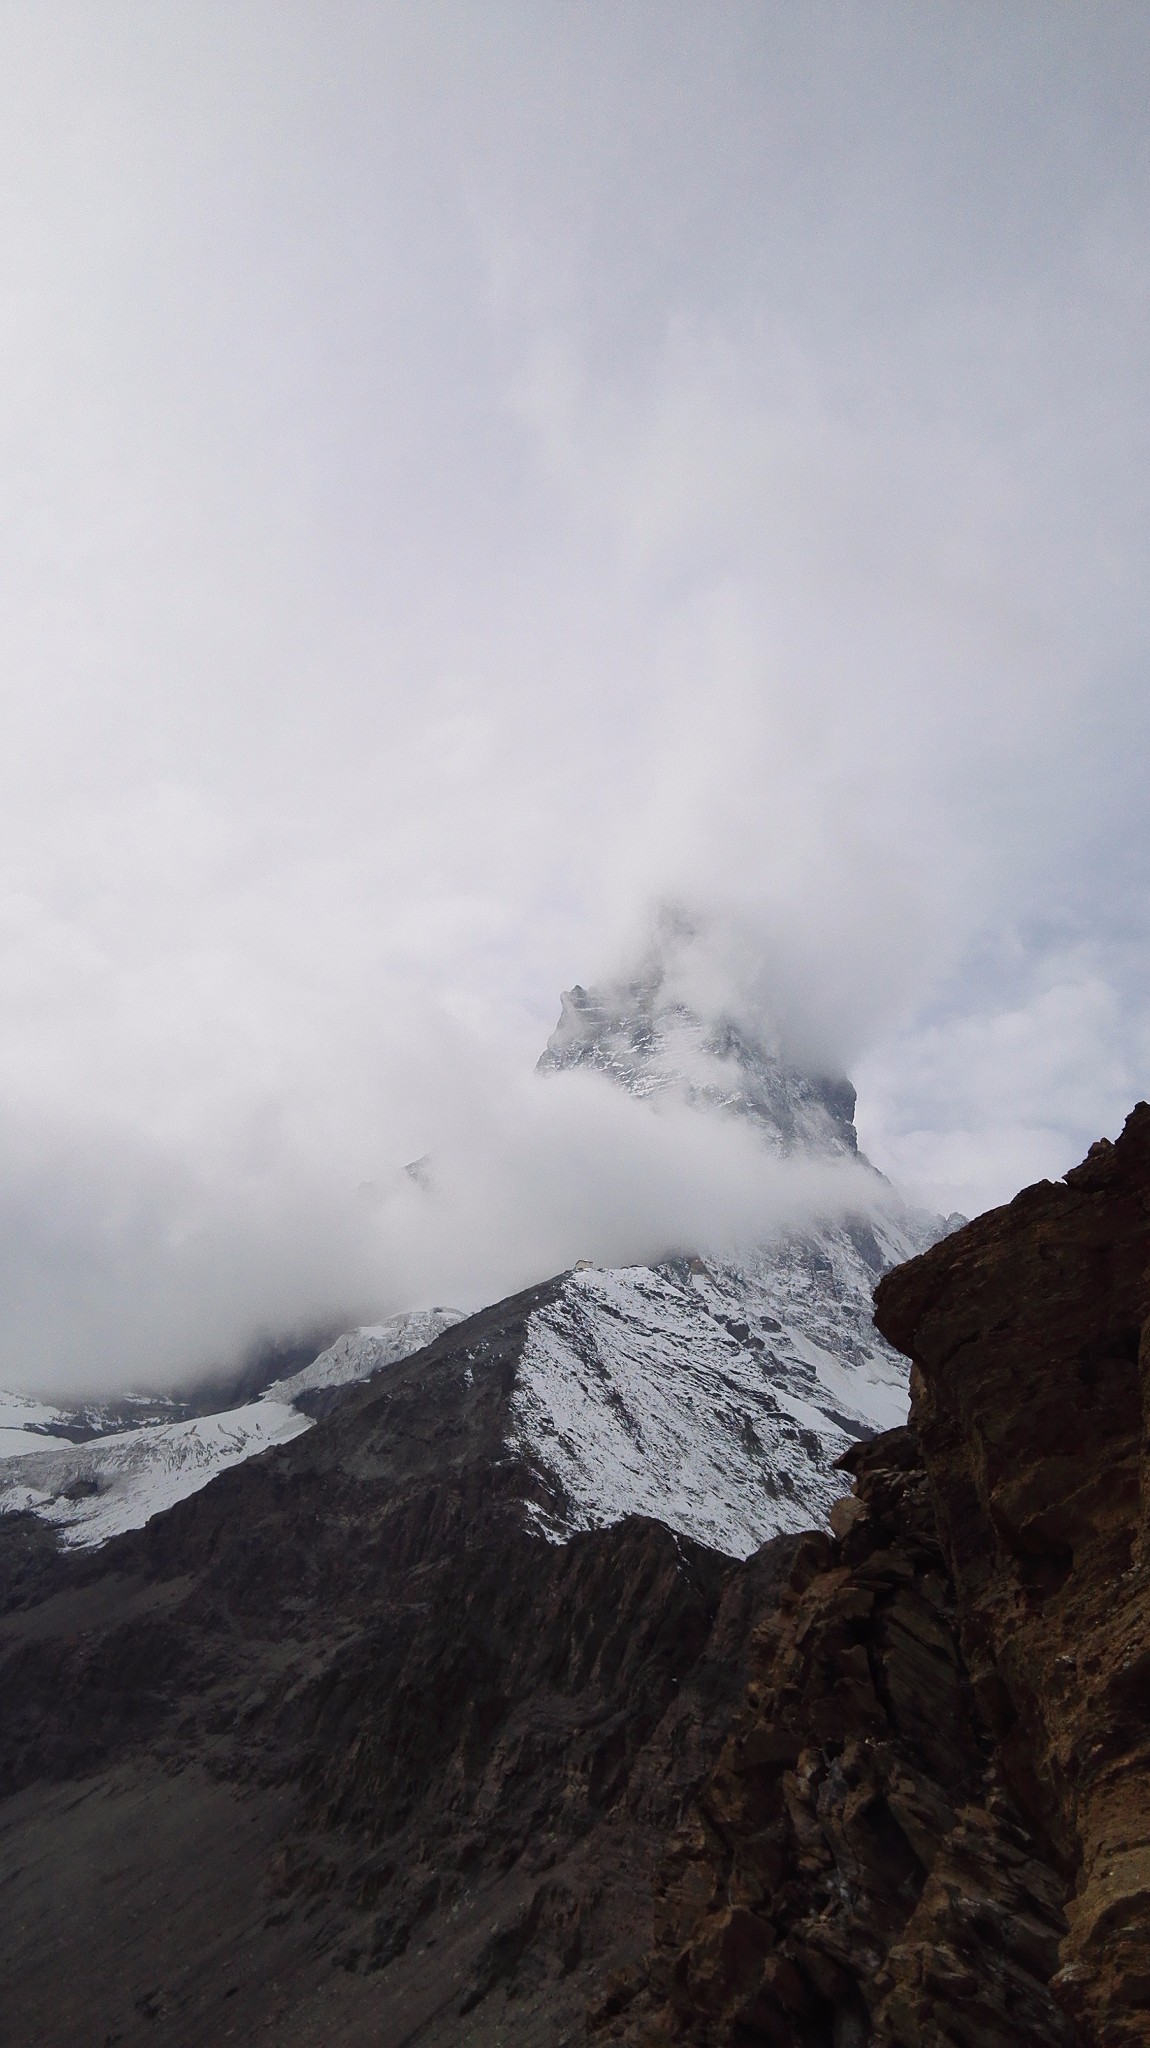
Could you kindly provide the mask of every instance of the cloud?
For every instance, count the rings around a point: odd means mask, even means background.
[[[994,24],[909,7],[764,10],[590,6],[576,19],[520,4],[314,11],[242,0],[224,12],[77,5],[10,18],[0,30],[0,256],[8,283],[0,329],[0,626],[7,721],[0,758],[0,1206],[7,1220],[0,1376],[159,1376],[279,1325],[409,1290],[356,1191],[432,1148],[457,1192],[458,1257],[417,1207],[392,1217],[408,1272],[481,1292],[596,1237],[586,1197],[531,1220],[580,1119],[537,1130],[528,1077],[564,988],[634,959],[656,902],[679,898],[709,934],[689,971],[762,1016],[803,1059],[856,1070],[868,1143],[912,1178],[994,1194],[1081,1151],[1082,1125],[1145,1087],[1147,397],[1141,340],[1150,272],[1139,22],[1021,7]],[[599,1166],[581,1168],[623,1257],[659,1220],[650,1147],[621,1109],[601,1111]],[[678,1133],[703,1217],[716,1213],[715,1159]],[[516,1256],[467,1208],[481,1186]]]
[[[1117,989],[1094,971],[1089,956],[1046,957],[1032,985],[1011,1003],[942,1017],[875,1049],[860,1065],[860,1139],[881,1169],[941,1210],[972,1214],[1005,1200],[1029,1180],[1058,1177],[1079,1160],[1098,1135],[1116,1137],[1150,1070],[1150,1035],[1145,1018],[1128,1012]]]
[[[0,1283],[5,1303],[0,1366],[6,1383],[54,1388],[169,1385],[233,1361],[251,1341],[433,1302],[472,1308],[588,1257],[598,1263],[634,1263],[686,1250],[735,1249],[819,1215],[871,1213],[885,1198],[881,1185],[854,1161],[781,1160],[768,1155],[751,1130],[671,1101],[654,1110],[596,1075],[516,1073],[428,1017],[426,1066],[390,1066],[391,1086],[407,1090],[406,1104],[377,1099],[378,1120],[369,1132],[340,1124],[332,1091],[305,1109],[293,1097],[225,1128],[219,1115],[197,1141],[186,1131],[164,1140],[70,1115],[55,1129],[42,1119],[4,1125],[5,1199],[0,1215]],[[429,1145],[413,1174],[393,1148],[405,1120]]]

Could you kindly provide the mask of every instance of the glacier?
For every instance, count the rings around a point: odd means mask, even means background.
[[[13,1422],[0,1445],[0,1514],[30,1512],[53,1524],[67,1547],[92,1547],[135,1527],[199,1489],[228,1467],[294,1438],[313,1426],[314,1418],[296,1403],[309,1394],[358,1381],[419,1349],[461,1319],[458,1311],[436,1308],[400,1314],[384,1322],[347,1332],[308,1366],[267,1386],[254,1401],[219,1413],[100,1435],[78,1444],[33,1435],[30,1424],[61,1426],[68,1412],[15,1395],[0,1395],[0,1416]]]

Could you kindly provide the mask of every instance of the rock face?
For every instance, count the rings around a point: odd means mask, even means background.
[[[882,1282],[876,1297],[879,1325],[914,1361],[913,1415],[931,1477],[941,1537],[955,1580],[972,1683],[992,1728],[1004,1775],[1072,1879],[1056,1991],[1090,2042],[1120,2044],[1150,2041],[1150,1554],[1148,1547],[1147,1379],[1150,1374],[1150,1106],[1139,1104],[1116,1143],[1100,1142],[1061,1185],[1041,1183]]]
[[[605,991],[571,990],[540,1066],[544,1073],[586,1067],[654,1106],[670,1096],[702,1116],[733,1118],[750,1127],[763,1151],[849,1172],[853,1208],[739,1250],[692,1248],[648,1266],[576,1270],[558,1277],[528,1316],[504,1447],[538,1475],[536,1527],[552,1541],[611,1524],[632,1513],[655,1515],[678,1534],[742,1558],[771,1537],[822,1522],[845,1485],[836,1463],[849,1444],[906,1418],[907,1366],[873,1327],[874,1278],[940,1236],[944,1220],[911,1210],[857,1154],[850,1082],[809,1074],[787,1061],[769,1039],[722,1017],[706,1020],[670,994],[657,960],[636,980]],[[99,1545],[208,1483],[216,1473],[304,1430],[336,1402],[340,1389],[425,1346],[460,1316],[434,1307],[349,1333],[289,1374],[266,1375],[250,1390],[260,1397],[219,1414],[184,1414],[77,1445],[51,1445],[18,1422],[31,1411],[13,1404],[9,1456],[0,1455],[0,1512],[28,1511],[57,1526],[66,1545]],[[434,1202],[434,1174],[425,1160],[407,1169]]]
[[[911,1426],[849,1453],[857,1493],[832,1511],[833,1538],[811,1537],[796,1550],[777,1611],[756,1629],[748,1690],[717,1767],[668,1847],[657,1889],[656,1942],[646,1967],[597,2011],[599,2032],[635,2043],[893,2045],[1080,2043],[1102,2048],[1150,2041],[1150,1559],[1147,1555],[1146,1373],[1150,1358],[1150,1108],[1139,1104],[1116,1145],[1102,1144],[1061,1185],[1039,1184],[881,1280],[876,1297],[879,1327],[913,1359]]]
[[[399,2048],[566,2048],[588,2036],[651,2047],[1120,2048],[1150,2041],[1150,1605],[1144,1388],[1150,1342],[1150,1108],[1139,1106],[1116,1145],[1101,1145],[1062,1184],[1031,1189],[880,1281],[881,1326],[914,1359],[912,1426],[852,1443],[843,1460],[856,1492],[832,1506],[829,1531],[780,1536],[740,1563],[644,1516],[541,1541],[571,1508],[562,1475],[516,1429],[531,1331],[565,1311],[569,1275],[461,1323],[365,1385],[311,1391],[330,1410],[313,1428],[92,1553],[59,1553],[54,1532],[30,1515],[0,1518],[0,1842],[6,1881],[0,1948],[10,2048],[273,2039],[279,2048]]]
[[[734,1557],[746,1556],[772,1536],[822,1523],[846,1484],[835,1463],[850,1444],[904,1417],[907,1399],[904,1367],[866,1324],[873,1274],[846,1232],[828,1232],[820,1239],[781,1243],[741,1263],[683,1258],[654,1267],[578,1271],[563,1277],[529,1316],[510,1412],[509,1445],[535,1469],[550,1505],[536,1510],[536,1526],[555,1541],[638,1512],[655,1516],[676,1531]]]
[[[671,1099],[706,1116],[738,1119],[775,1156],[852,1168],[857,1213],[816,1218],[756,1246],[667,1259],[651,1266],[578,1272],[564,1278],[559,1294],[532,1319],[515,1407],[516,1447],[545,1475],[559,1509],[539,1526],[557,1539],[635,1511],[656,1515],[682,1534],[742,1557],[772,1536],[822,1522],[845,1486],[837,1462],[851,1443],[906,1419],[906,1364],[873,1328],[871,1291],[879,1274],[935,1241],[949,1226],[943,1219],[916,1212],[858,1155],[850,1081],[806,1071],[785,1058],[768,1033],[696,1011],[675,992],[659,955],[634,979],[603,988],[570,990],[539,1067],[544,1074],[588,1069],[654,1106]]]
[[[915,1438],[903,1429],[851,1453],[857,1493],[836,1508],[837,1541],[813,1534],[799,1543],[776,1610],[760,1623],[752,1643],[750,1683],[716,1770],[665,1855],[656,1895],[655,1946],[646,1971],[598,2014],[599,2033],[641,2043],[887,2045],[1007,2048],[1022,2041],[1066,2048],[1074,2036],[1048,1989],[1063,1931],[1064,1882],[1006,1787],[962,1657],[954,1592],[940,1551],[927,1480]]]
[[[670,1094],[696,1106],[740,1116],[756,1124],[769,1148],[782,1153],[855,1154],[858,1145],[853,1123],[856,1091],[846,1078],[807,1073],[785,1059],[778,1048],[727,1018],[707,1019],[666,990],[663,967],[656,961],[640,977],[608,988],[587,990],[578,985],[563,994],[560,1020],[538,1065],[543,1073],[582,1068],[602,1073],[634,1096],[655,1099]]]
[[[745,1675],[747,1643],[791,1557],[787,1538],[742,1566],[634,1516],[558,1545],[539,1539],[526,1509],[556,1506],[529,1463],[507,1449],[509,1409],[528,1323],[556,1291],[537,1289],[461,1325],[359,1388],[295,1442],[231,1470],[139,1531],[88,1552],[52,1553],[53,1534],[31,1516],[2,1520],[7,1611],[0,1623],[0,1855],[8,1880],[0,1932],[5,2048],[99,2048],[107,2040],[188,2048],[269,2037],[281,2048],[404,2041],[492,2048],[510,2037],[530,2048],[583,2038],[583,2010],[610,1973],[636,1967],[648,1937],[651,1872],[660,1841],[715,1758]]]

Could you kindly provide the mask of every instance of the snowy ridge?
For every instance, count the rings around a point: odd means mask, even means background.
[[[748,1250],[671,1258],[651,1267],[574,1270],[546,1303],[530,1312],[511,1394],[506,1444],[537,1473],[551,1507],[527,1509],[540,1535],[556,1542],[639,1511],[732,1556],[746,1555],[775,1533],[821,1523],[847,1485],[835,1462],[851,1442],[902,1422],[908,1406],[905,1365],[872,1327],[872,1289],[882,1271],[925,1248],[955,1222],[914,1212],[864,1160],[866,1214],[817,1221]],[[430,1307],[345,1333],[310,1365],[273,1383],[250,1405],[209,1417],[159,1422],[145,1408],[140,1427],[48,1449],[33,1430],[60,1427],[64,1412],[17,1398],[0,1415],[0,1510],[29,1509],[55,1524],[68,1544],[98,1544],[206,1484],[216,1473],[312,1426],[297,1406],[311,1394],[360,1381],[431,1343],[462,1318],[456,1310]],[[701,1114],[745,1119],[774,1154],[838,1159],[858,1154],[849,1081],[799,1070],[771,1040],[725,1018],[704,1020],[671,994],[657,960],[637,980],[603,991],[572,989],[539,1066],[543,1071],[590,1066],[657,1110],[662,1097],[688,1103]]]
[[[0,1468],[0,1513],[31,1511],[55,1525],[67,1545],[94,1545],[142,1525],[155,1513],[196,1492],[218,1473],[277,1443],[287,1442],[311,1426],[309,1418],[281,1402],[262,1400],[218,1415],[127,1431],[117,1435],[7,1459]]]
[[[79,1442],[98,1437],[105,1437],[153,1424],[185,1419],[188,1412],[186,1405],[165,1395],[124,1395],[108,1401],[83,1400],[71,1407],[57,1406],[31,1396],[0,1389],[0,1460],[38,1450],[54,1441]]]
[[[949,1224],[909,1208],[882,1176],[862,1162],[874,1185],[864,1215],[819,1221],[738,1254],[672,1259],[650,1268],[575,1271],[552,1304],[533,1313],[513,1403],[512,1445],[534,1465],[557,1506],[532,1512],[538,1529],[554,1541],[639,1511],[731,1555],[745,1556],[772,1535],[822,1522],[849,1484],[834,1464],[851,1442],[904,1422],[908,1407],[907,1368],[873,1328],[872,1291],[879,1274],[941,1237]],[[559,1023],[538,1066],[544,1072],[588,1066],[654,1106],[668,1095],[705,1113],[749,1120],[772,1153],[822,1158],[857,1155],[853,1088],[847,1079],[808,1073],[787,1062],[771,1038],[725,1018],[703,1019],[670,991],[663,963],[655,957],[638,979],[601,990],[568,990]]]
[[[532,1464],[561,1504],[550,1515],[535,1511],[536,1526],[554,1541],[638,1511],[729,1555],[745,1556],[772,1535],[821,1523],[849,1483],[834,1463],[851,1442],[904,1422],[908,1405],[906,1366],[872,1328],[871,1300],[876,1257],[893,1264],[889,1252],[848,1229],[828,1229],[763,1248],[745,1263],[689,1259],[650,1268],[576,1271],[555,1302],[532,1314],[513,1403],[512,1446]]]
[[[154,1514],[197,1491],[230,1466],[295,1437],[312,1426],[312,1418],[292,1405],[302,1393],[361,1380],[421,1348],[461,1318],[458,1311],[436,1308],[397,1315],[383,1323],[348,1332],[308,1366],[266,1388],[258,1400],[218,1414],[123,1430],[81,1443],[62,1443],[32,1431],[31,1425],[68,1422],[67,1412],[18,1395],[0,1395],[0,1421],[8,1425],[0,1435],[0,1513],[32,1512],[56,1526],[66,1546],[93,1546],[143,1524]]]
[[[419,1350],[462,1319],[462,1311],[438,1307],[399,1314],[378,1325],[364,1326],[340,1336],[332,1346],[306,1367],[266,1388],[263,1399],[292,1403],[305,1392],[348,1384],[369,1377],[372,1373]]]

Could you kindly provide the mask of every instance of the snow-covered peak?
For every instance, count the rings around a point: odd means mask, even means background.
[[[632,981],[587,990],[578,985],[563,994],[561,1017],[538,1064],[543,1073],[581,1068],[599,1071],[636,1097],[655,1099],[666,1094],[695,1106],[744,1117],[756,1124],[769,1147],[785,1154],[800,1152],[822,1157],[855,1153],[858,1147],[853,1122],[855,1091],[848,1079],[806,1072],[785,1058],[776,1044],[728,1017],[705,1018],[668,991],[661,971],[655,970]]]
[[[365,1379],[374,1372],[430,1344],[436,1337],[462,1319],[462,1312],[440,1306],[398,1314],[377,1325],[363,1326],[344,1334],[308,1366],[266,1387],[263,1399],[287,1403],[295,1402],[301,1395],[323,1388],[331,1388]]]
[[[534,1511],[538,1529],[556,1540],[638,1510],[731,1554],[743,1555],[775,1532],[822,1521],[846,1484],[835,1463],[852,1440],[904,1421],[908,1403],[906,1364],[873,1329],[872,1288],[880,1274],[945,1234],[946,1222],[910,1208],[880,1174],[868,1167],[856,1216],[817,1216],[754,1247],[668,1261],[656,1267],[577,1271],[532,1317],[514,1400],[512,1442],[542,1479],[554,1506]],[[774,1153],[825,1160],[857,1154],[851,1082],[804,1070],[786,1058],[779,1042],[699,999],[655,957],[629,982],[565,992],[560,1020],[539,1063],[542,1072],[591,1068],[642,1100],[669,1097],[699,1110],[747,1119]]]

